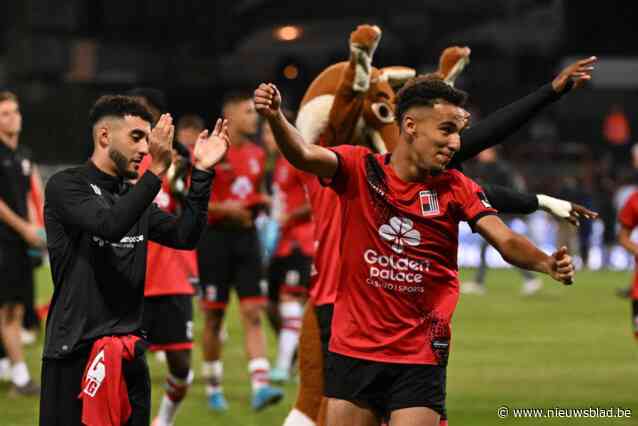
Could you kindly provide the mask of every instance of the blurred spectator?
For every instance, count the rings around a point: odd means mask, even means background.
[[[566,246],[569,253],[575,253],[575,240],[578,239],[578,250],[583,268],[587,267],[589,259],[589,253],[592,229],[592,225],[591,221],[581,221],[580,226],[575,228],[567,222],[559,220],[558,225],[557,247]],[[558,198],[569,200],[572,202],[580,204],[588,208],[592,206],[591,196],[586,190],[580,181],[575,176],[567,176],[563,178],[562,185],[559,191]]]
[[[193,150],[199,134],[204,130],[205,126],[204,120],[199,116],[195,114],[185,114],[177,121],[176,130],[176,140],[187,147],[192,154]]]

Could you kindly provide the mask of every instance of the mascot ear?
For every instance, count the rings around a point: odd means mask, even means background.
[[[469,59],[471,51],[469,47],[452,46],[445,49],[441,55],[437,72],[443,75],[446,82],[453,87],[456,79],[470,61]]]
[[[395,89],[400,87],[408,80],[416,75],[416,71],[412,68],[401,66],[391,66],[389,67],[385,67],[379,70],[379,81],[383,81],[387,82]]]

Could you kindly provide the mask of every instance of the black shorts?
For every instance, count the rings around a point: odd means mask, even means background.
[[[387,363],[358,359],[330,352],[325,366],[327,378],[325,385],[325,396],[357,403],[363,403],[371,407],[380,418],[388,418],[391,412],[399,409],[415,407],[427,407],[446,417],[444,412],[446,381],[446,368],[438,365],[426,365]]]
[[[16,243],[14,244],[0,242],[0,306],[5,304],[12,303],[26,305],[29,301],[29,297],[33,297],[33,272],[25,244]]]
[[[39,426],[81,426],[82,403],[78,396],[81,391],[81,382],[89,354],[85,353],[68,359],[44,359],[42,364]],[[128,388],[128,394],[132,409],[131,417],[125,426],[148,426],[150,422],[151,394],[151,388],[149,372],[145,357],[142,352],[130,361],[124,360],[122,365],[124,377]]]
[[[192,349],[193,343],[193,318],[192,295],[169,295],[162,296],[145,297],[142,329],[150,346],[148,350],[155,351],[163,350],[170,351]]]
[[[268,288],[268,295],[270,300],[278,304],[280,293],[285,293],[297,296],[306,296],[309,284],[312,262],[312,257],[305,255],[299,248],[295,248],[289,256],[273,258],[269,267]]]
[[[197,252],[201,287],[202,291],[202,306],[206,309],[224,309],[229,300],[230,288],[234,286],[240,300],[244,301],[248,299],[261,303],[266,301],[265,293],[262,289],[260,283],[262,276],[262,264],[260,246],[256,229],[248,228],[226,227],[220,226],[208,226],[205,230],[200,241]]]

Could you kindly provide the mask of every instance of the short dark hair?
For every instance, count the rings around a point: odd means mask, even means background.
[[[151,113],[139,100],[131,96],[117,95],[104,95],[97,100],[93,106],[89,114],[89,123],[91,129],[100,120],[105,117],[116,117],[123,118],[127,115],[136,116],[152,124],[153,120]]]
[[[417,76],[407,81],[397,94],[396,101],[396,113],[397,121],[401,123],[403,116],[408,109],[414,106],[431,106],[442,101],[445,101],[460,107],[464,106],[468,96],[466,92],[455,88],[445,82],[437,74],[426,74]]]
[[[252,95],[249,91],[239,90],[231,91],[225,94],[222,101],[222,109],[229,105],[241,102],[252,99]]]
[[[164,92],[158,89],[149,87],[137,87],[127,92],[127,95],[135,97],[141,97],[145,99],[151,106],[158,110],[162,113],[166,112],[168,108],[168,104]]]
[[[6,90],[4,91],[0,91],[0,102],[8,101],[12,101],[16,103],[19,103],[18,98],[13,92]]]
[[[199,115],[193,114],[186,114],[179,118],[177,122],[176,129],[179,130],[188,128],[189,129],[193,129],[201,131],[205,128],[205,124],[203,119]]]

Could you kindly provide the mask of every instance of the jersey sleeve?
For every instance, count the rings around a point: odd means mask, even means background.
[[[363,159],[365,155],[372,152],[365,147],[349,145],[342,145],[328,148],[337,155],[338,161],[338,166],[334,176],[330,179],[320,178],[321,185],[330,187],[340,194],[344,194],[349,192],[356,191],[356,174],[358,165]]]
[[[497,214],[497,212],[490,203],[485,193],[481,187],[471,179],[457,171],[457,188],[455,188],[455,194],[458,198],[460,220],[468,222],[474,232],[474,226],[479,219],[487,215]]]
[[[630,229],[635,228],[638,223],[638,192],[635,192],[629,197],[625,203],[620,211],[618,216],[618,220],[621,225]]]

